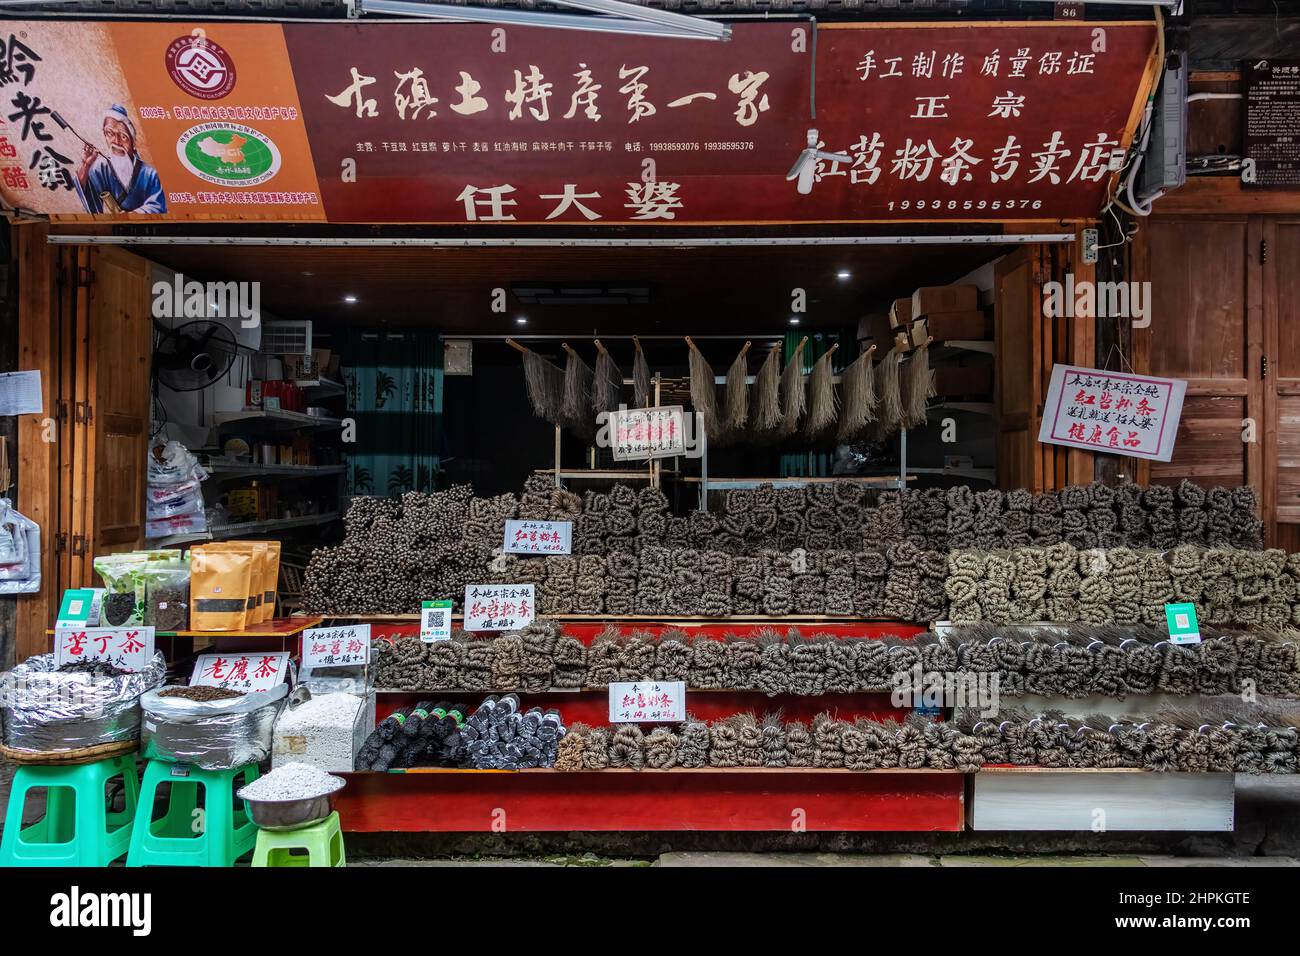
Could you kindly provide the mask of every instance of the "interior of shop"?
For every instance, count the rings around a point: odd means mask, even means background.
[[[672,459],[655,478],[680,513],[699,507],[702,474],[717,493],[731,481],[851,476],[873,487],[993,486],[998,480],[993,437],[994,265],[1011,245],[845,245],[560,248],[292,247],[268,251],[255,246],[169,245],[135,250],[152,261],[154,282],[257,283],[261,313],[258,325],[211,309],[210,316],[157,319],[152,389],[156,435],[176,439],[199,454],[215,480],[203,484],[215,536],[278,535],[300,565],[314,544],[335,539],[348,497],[470,485],[482,496],[517,492],[532,473],[559,471],[559,483],[580,492],[650,478],[644,463],[618,462],[592,438],[538,417],[530,401],[520,349],[527,349],[562,371],[570,349],[590,370],[605,350],[622,379],[619,401],[634,404],[633,367],[639,352],[656,381],[656,403],[689,407],[692,350],[714,371],[721,397],[738,356],[750,392],[768,355],[784,370],[796,353],[805,376],[828,354],[835,419],[816,436],[803,429],[757,441],[713,441],[706,456]],[[842,373],[866,351],[876,367],[895,347],[906,362],[925,343],[935,375],[925,422],[891,434],[841,440]],[[943,342],[890,309],[920,286],[968,286],[973,306]],[[211,331],[209,321],[227,327],[201,347],[236,346],[212,355],[220,374],[191,372],[189,351]],[[179,529],[160,544],[182,544],[214,534]]]

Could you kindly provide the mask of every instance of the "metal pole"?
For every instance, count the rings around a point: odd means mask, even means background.
[[[900,458],[898,488],[901,490],[906,488],[907,468],[907,438],[908,432],[906,428],[900,429]]]
[[[701,472],[700,511],[708,512],[708,449],[707,434],[704,428],[702,417],[697,413],[693,413],[700,437],[701,457]]]

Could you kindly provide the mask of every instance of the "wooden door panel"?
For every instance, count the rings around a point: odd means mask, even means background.
[[[1247,259],[1244,255],[1248,228],[1245,220],[1157,220],[1150,223],[1151,324],[1145,332],[1150,337],[1152,373],[1189,379],[1246,378],[1248,348],[1245,324]]]
[[[1242,421],[1245,416],[1245,396],[1186,396],[1175,443],[1175,455],[1169,463],[1151,462],[1151,482],[1159,484],[1176,484],[1185,477],[1205,486],[1223,485],[1233,486],[1245,483],[1245,464],[1242,452]]]
[[[94,274],[89,303],[90,340],[89,355],[89,391],[93,404],[87,429],[91,436],[86,465],[93,493],[86,505],[86,530],[97,554],[141,547],[144,533],[146,460],[150,417],[149,377],[152,342],[147,261],[116,249],[96,248],[90,261]]]
[[[1278,222],[1274,229],[1273,249],[1267,264],[1272,270],[1276,281],[1277,329],[1277,347],[1272,351],[1271,364],[1282,388],[1288,385],[1300,390],[1300,223]]]
[[[999,486],[1003,488],[1027,488],[1038,491],[1043,489],[1042,468],[1037,443],[1042,398],[1040,367],[1042,361],[1041,300],[1037,277],[1041,259],[1038,247],[1026,246],[1006,256],[995,265],[995,405],[997,420],[996,442]]]
[[[1265,239],[1270,251],[1265,266],[1266,303],[1268,374],[1264,382],[1268,403],[1265,431],[1267,471],[1275,483],[1271,502],[1275,521],[1280,525],[1300,525],[1300,222],[1270,220],[1265,229]]]
[[[1133,331],[1152,374],[1187,379],[1188,389],[1171,462],[1151,462],[1149,475],[1152,483],[1174,484],[1186,477],[1206,487],[1259,482],[1259,446],[1242,440],[1246,419],[1263,420],[1262,393],[1257,379],[1262,322],[1258,303],[1261,293],[1258,259],[1251,251],[1259,227],[1244,217],[1234,218],[1153,220],[1146,225],[1145,260],[1151,287],[1149,328]]]
[[[1275,445],[1276,477],[1276,520],[1281,523],[1300,524],[1300,395],[1288,395],[1278,397]]]

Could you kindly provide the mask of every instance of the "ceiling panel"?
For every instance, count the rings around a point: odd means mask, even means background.
[[[260,280],[263,309],[283,319],[310,318],[324,325],[361,322],[373,326],[429,326],[446,332],[496,334],[522,331],[515,318],[525,315],[528,332],[568,334],[759,332],[788,328],[794,290],[805,289],[808,305],[801,324],[807,330],[845,325],[922,285],[948,283],[1006,251],[1005,246],[971,245],[932,246],[641,248],[577,249],[563,247],[468,249],[398,247],[200,246],[141,246],[135,251],[198,280]],[[513,286],[570,284],[643,285],[650,291],[647,305],[522,305],[511,291]],[[496,289],[505,289],[506,312],[493,311]]]

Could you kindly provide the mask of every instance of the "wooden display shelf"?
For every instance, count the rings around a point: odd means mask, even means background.
[[[870,627],[883,626],[908,629],[912,632],[925,630],[911,621],[855,618],[851,616],[813,615],[739,615],[723,617],[652,615],[619,615],[603,613],[599,614],[550,614],[538,615],[538,619],[566,623],[588,624],[596,622],[615,624],[655,624],[671,627],[689,628],[711,626],[750,625],[774,626],[816,623],[845,627]],[[320,617],[333,621],[347,621],[361,623],[387,623],[418,622],[421,618],[420,613],[366,614],[351,615],[322,613]],[[463,622],[463,615],[455,612],[452,617],[453,622]]]
[[[332,798],[346,830],[353,832],[444,832],[777,831],[960,831],[964,825],[965,777],[956,771],[860,771],[807,768],[719,768],[559,772],[551,769],[524,771],[472,771],[430,768],[409,772],[364,772],[345,774],[349,783]]]
[[[448,767],[412,767],[378,771],[355,771],[344,773],[345,777],[353,778],[365,775],[409,774],[561,774],[568,776],[603,774],[699,774],[780,775],[784,774],[805,775],[811,774],[852,775],[874,774],[897,775],[930,774],[963,775],[962,771],[954,769],[919,768],[881,768],[869,770],[855,770],[842,768],[788,767],[712,767],[690,768],[683,767],[663,768],[607,768],[598,770],[561,771],[554,768],[544,767],[515,770]]]
[[[213,425],[217,427],[239,423],[252,424],[256,423],[282,428],[306,427],[311,428],[327,428],[340,427],[343,419],[324,416],[314,416],[306,413],[280,409],[246,409],[241,411],[213,413],[212,418]]]
[[[686,693],[686,710],[693,718],[711,722],[720,721],[739,713],[754,713],[760,720],[765,713],[780,711],[784,721],[810,724],[817,715],[828,712],[843,720],[867,719],[880,721],[899,720],[912,711],[910,707],[895,707],[888,692],[870,692],[808,696],[785,693],[770,697],[759,691],[716,690],[696,691],[688,689]],[[452,699],[473,708],[490,694],[517,693],[524,711],[534,706],[559,710],[566,726],[581,722],[595,727],[609,724],[609,697],[606,689],[563,693],[448,691],[445,695],[433,692],[392,692],[376,697],[376,720],[380,721],[393,712],[422,700]]]
[[[247,522],[211,527],[205,532],[189,534],[179,534],[151,540],[151,544],[160,547],[189,543],[200,543],[211,540],[223,540],[243,535],[264,534],[277,531],[333,522],[341,518],[338,511],[311,515]]]
[[[841,483],[849,483],[870,486],[892,487],[897,485],[898,477],[849,475],[841,476],[801,476],[742,478],[687,476],[680,479],[683,483],[692,483],[696,484],[706,481],[711,490],[753,489],[764,483],[779,487],[796,487],[810,485]]]
[[[215,639],[239,639],[280,638],[296,636],[306,629],[321,625],[322,618],[314,616],[294,616],[264,622],[251,629],[240,631],[206,631],[194,630],[172,631],[155,631],[155,637]],[[47,635],[53,636],[56,631],[47,628]]]
[[[601,615],[597,616],[553,616],[545,619],[563,624],[565,633],[589,645],[607,626],[618,626],[625,632],[635,629],[657,634],[670,628],[685,630],[693,636],[723,638],[728,635],[747,637],[762,629],[773,628],[781,632],[792,627],[840,638],[856,637],[867,638],[888,636],[911,637],[925,632],[927,628],[910,622],[866,621],[846,619],[748,618],[728,618],[670,619],[650,617],[642,618]],[[419,622],[413,618],[396,619],[389,617],[372,621],[372,640],[391,640],[419,635]],[[350,619],[325,616],[327,622]]]

